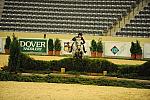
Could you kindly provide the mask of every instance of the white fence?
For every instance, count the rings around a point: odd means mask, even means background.
[[[145,43],[144,46],[144,58],[150,58],[150,43]]]
[[[3,42],[1,37],[0,39],[0,53],[4,52],[3,51]]]

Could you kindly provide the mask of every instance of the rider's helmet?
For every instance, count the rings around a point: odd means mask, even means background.
[[[78,37],[80,35],[81,36],[84,34],[80,33],[79,32]]]

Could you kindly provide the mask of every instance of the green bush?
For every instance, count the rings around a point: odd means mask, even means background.
[[[92,59],[86,59],[88,58],[82,59],[66,58],[61,60],[45,61],[35,60],[24,54],[20,53],[18,56],[19,62],[19,66],[18,71],[30,70],[37,71],[60,71],[61,67],[66,68],[66,71],[71,71],[84,72],[88,72],[99,73],[104,71],[113,72],[117,72],[118,68],[117,65],[114,64],[106,60]]]
[[[48,42],[48,49],[49,51],[53,51],[54,48],[53,39],[49,39]]]
[[[138,74],[141,76],[146,76],[150,77],[150,61],[149,61],[145,63],[140,66],[139,65]]]
[[[4,47],[5,49],[9,49],[10,47],[11,41],[10,36],[7,36],[6,41],[4,42],[6,42]]]
[[[91,85],[106,86],[117,86],[122,87],[137,88],[150,88],[146,86],[149,85],[145,83],[141,83],[132,81],[128,81],[122,80],[123,81],[117,80],[101,79],[92,79],[77,77],[72,77],[68,78],[60,76],[46,75],[48,76],[40,76],[34,75],[24,76],[20,74],[13,74],[8,72],[2,71],[0,71],[0,81],[13,81],[28,82],[41,82],[56,83],[60,83],[75,84],[77,83],[87,85]]]
[[[126,74],[137,73],[138,71],[138,66],[136,65],[117,65],[119,66],[118,69],[118,73],[122,74]]]
[[[98,41],[97,44],[97,52],[103,52],[103,45],[101,41]]]
[[[19,59],[20,63],[20,70],[27,70],[40,71],[48,71],[51,69],[49,68],[50,66],[48,61],[45,61],[35,60],[26,55],[21,53],[19,56],[20,61]]]
[[[136,41],[136,54],[142,54],[142,49],[140,45],[139,41]]]
[[[131,46],[130,50],[131,54],[142,54],[142,49],[139,42],[140,41],[136,41],[136,43],[132,42],[131,41]]]
[[[71,71],[84,72],[88,72],[99,73],[105,70],[105,71],[112,72],[117,71],[118,68],[116,67],[118,66],[110,62],[105,60],[91,59],[78,59],[70,58],[66,58],[58,61],[52,61],[51,64],[50,68],[51,70],[55,70],[59,71],[61,67],[66,68],[66,71]]]
[[[60,51],[61,49],[61,41],[57,38],[54,43],[54,49]]]
[[[130,53],[132,54],[136,54],[136,47],[135,49],[136,43],[132,42],[131,41]]]
[[[97,44],[95,40],[93,39],[91,42],[90,52],[91,51],[96,51],[97,49]]]
[[[18,40],[15,38],[14,38],[10,45],[10,53],[8,65],[8,70],[12,72],[14,72],[18,70],[20,66],[19,60],[20,50],[20,46]]]

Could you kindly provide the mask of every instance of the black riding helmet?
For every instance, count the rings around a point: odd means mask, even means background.
[[[78,37],[80,35],[81,36],[84,34],[80,33],[79,32]]]

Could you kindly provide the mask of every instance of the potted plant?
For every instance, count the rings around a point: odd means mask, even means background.
[[[90,49],[91,53],[91,57],[96,57],[96,53],[97,47],[96,41],[94,39],[91,41],[91,45]]]
[[[5,49],[5,53],[8,54],[9,54],[11,41],[10,36],[7,36],[4,48]]]
[[[130,50],[131,56],[132,59],[136,59],[136,46],[134,45],[137,45],[133,42],[131,42],[131,46]]]
[[[139,42],[137,40],[136,43],[136,59],[141,59],[142,57],[142,49]]]
[[[98,41],[97,44],[97,55],[95,56],[99,57],[102,57],[103,50],[103,46],[101,41]]]
[[[61,47],[61,43],[59,39],[57,38],[54,43],[55,53],[56,56],[60,55]]]
[[[53,55],[53,51],[54,47],[53,43],[53,39],[49,39],[48,42],[48,55],[51,55],[49,56]]]

